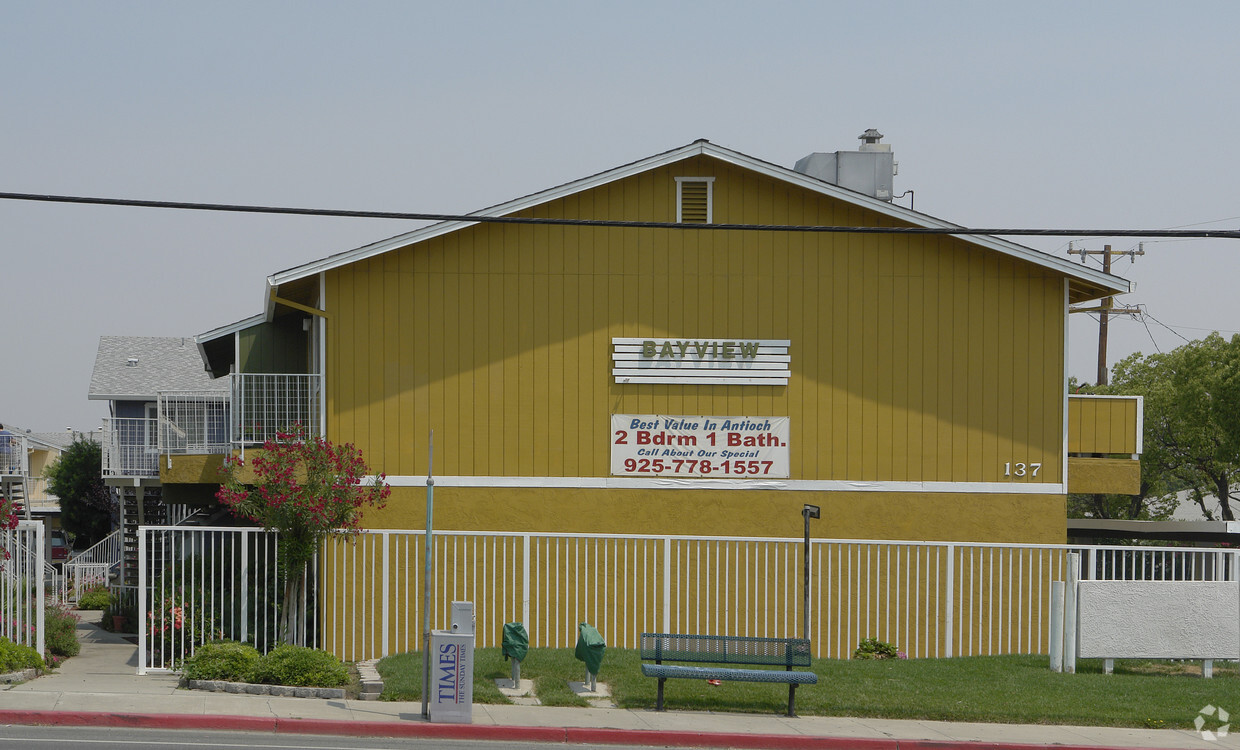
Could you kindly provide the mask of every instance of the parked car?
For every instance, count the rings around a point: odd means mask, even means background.
[[[60,567],[68,560],[69,554],[69,548],[64,530],[54,529],[50,531],[48,544],[50,559],[53,565]]]

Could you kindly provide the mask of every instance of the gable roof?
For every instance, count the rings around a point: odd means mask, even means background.
[[[722,147],[705,140],[699,140],[690,144],[536,193],[467,214],[482,217],[504,216],[554,200],[696,156],[707,156],[772,177],[918,227],[949,229],[964,227],[841,187],[802,173]],[[953,235],[964,241],[1061,273],[1069,279],[1071,302],[1079,302],[1132,291],[1129,282],[1121,278],[1079,265],[1063,258],[992,236],[984,235]],[[478,222],[454,220],[441,222],[354,249],[336,254],[273,274],[267,280],[269,293],[281,285],[471,226]],[[266,297],[266,319],[270,319],[274,308],[273,293]]]
[[[122,400],[155,401],[159,391],[200,391],[225,392],[229,389],[226,381],[212,379],[205,370],[197,347],[192,338],[101,336],[91,380],[88,398],[92,400]]]
[[[70,432],[60,433],[36,433],[4,421],[0,426],[0,435],[23,437],[45,449],[63,449],[72,443],[74,433]]]

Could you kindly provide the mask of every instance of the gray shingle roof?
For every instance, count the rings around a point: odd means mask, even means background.
[[[212,379],[206,371],[197,347],[192,338],[103,336],[100,340],[89,391],[89,398],[95,400],[139,400],[154,401],[159,391],[201,391],[228,392],[227,378]]]

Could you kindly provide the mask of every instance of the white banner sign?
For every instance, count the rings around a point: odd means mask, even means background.
[[[611,474],[621,476],[643,476],[709,478],[787,478],[790,474],[788,417],[748,417],[629,415],[613,415],[611,421]]]
[[[637,383],[755,385],[787,385],[790,377],[789,340],[772,340],[668,339],[613,338],[613,376],[617,384]]]

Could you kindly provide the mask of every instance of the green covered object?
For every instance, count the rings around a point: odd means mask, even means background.
[[[584,662],[590,674],[598,675],[606,645],[602,637],[594,626],[584,622],[579,624],[579,635],[574,654],[575,658]]]
[[[502,642],[502,653],[505,659],[511,658],[520,661],[524,660],[528,651],[528,633],[521,622],[513,622],[503,625]]]

